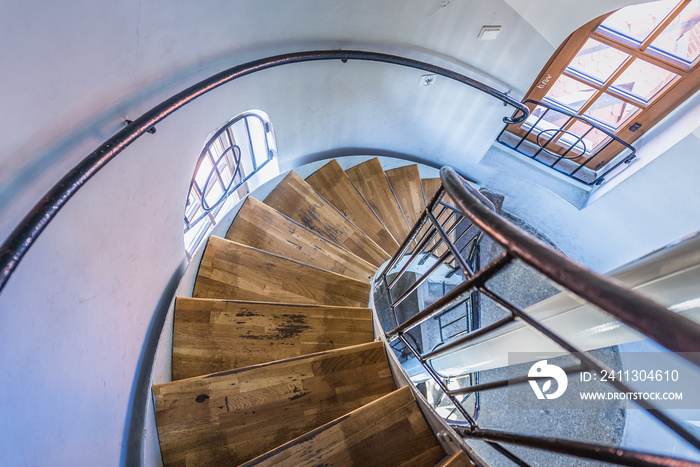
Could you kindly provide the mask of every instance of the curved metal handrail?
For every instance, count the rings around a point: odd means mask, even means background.
[[[387,275],[395,274],[391,283],[398,282],[402,274],[419,255],[429,240],[438,234],[448,249],[437,261],[442,262],[451,255],[460,266],[465,278],[463,282],[434,302],[383,334],[387,342],[398,339],[422,366],[440,389],[452,402],[466,422],[458,431],[465,438],[481,438],[508,458],[521,465],[527,464],[498,443],[512,443],[586,458],[611,461],[623,465],[700,465],[673,458],[619,448],[602,447],[619,457],[601,457],[601,445],[498,431],[481,428],[460,402],[459,396],[527,382],[530,376],[498,380],[457,389],[448,389],[433,365],[434,359],[447,355],[518,320],[538,332],[576,358],[580,364],[563,369],[567,374],[587,371],[611,373],[611,369],[573,344],[526,311],[515,305],[487,284],[517,259],[557,284],[696,365],[700,367],[700,324],[670,310],[609,278],[596,274],[518,228],[496,213],[475,187],[464,180],[451,168],[444,166],[441,170],[442,184],[397,252],[379,276],[386,290],[382,303],[393,313],[400,299],[393,296]],[[440,347],[423,354],[406,340],[406,333],[416,326],[463,302],[475,290],[509,313],[506,317],[459,337]],[[467,221],[506,250],[485,266],[474,271],[466,265],[460,249],[432,211],[447,194]],[[700,439],[684,425],[646,399],[635,399],[635,403],[695,448],[700,449]],[[633,393],[633,389],[622,379],[609,379],[609,384],[622,393]],[[428,280],[429,270],[413,280],[413,284]],[[419,246],[411,248],[420,232],[425,232]],[[397,260],[407,259],[400,269]]]
[[[0,292],[19,263],[34,242],[67,201],[94,175],[112,159],[142,135],[175,111],[202,95],[238,78],[260,71],[287,64],[325,60],[357,60],[374,61],[399,65],[418,69],[443,76],[470,86],[516,108],[515,116],[502,119],[506,124],[523,122],[529,114],[528,108],[518,101],[493,88],[454,71],[424,62],[399,56],[374,52],[350,50],[331,50],[289,53],[253,61],[227,69],[195,84],[157,105],[136,119],[106,141],[77,165],[56,184],[34,207],[12,232],[0,248]]]

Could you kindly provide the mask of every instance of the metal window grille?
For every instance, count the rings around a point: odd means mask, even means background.
[[[206,235],[226,211],[224,207],[239,200],[249,192],[246,182],[273,158],[276,150],[274,134],[269,118],[263,111],[248,111],[233,118],[208,138],[199,156],[191,182],[184,214],[184,231],[186,252],[189,259]]]

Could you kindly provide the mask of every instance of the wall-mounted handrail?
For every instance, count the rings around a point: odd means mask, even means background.
[[[524,121],[529,114],[528,108],[518,101],[491,87],[457,72],[421,61],[395,55],[374,52],[351,50],[328,50],[290,53],[257,60],[233,67],[205,79],[176,94],[143,114],[114,135],[86,157],[58,182],[34,207],[10,234],[0,249],[0,292],[28,250],[48,224],[66,203],[86,182],[109,162],[138,138],[175,111],[203,95],[235,79],[260,71],[287,64],[325,60],[359,60],[380,62],[415,68],[446,77],[467,85],[498,99],[516,108],[516,114],[512,117],[504,117],[504,123],[518,123]]]
[[[504,297],[490,285],[489,281],[503,272],[517,259],[555,283],[694,364],[700,366],[700,324],[674,312],[608,278],[590,271],[514,225],[496,213],[491,202],[484,202],[483,195],[449,167],[442,167],[441,172],[442,184],[396,254],[378,276],[377,285],[386,288],[386,299],[379,301],[395,317],[397,302],[389,284],[402,283],[400,290],[414,290],[413,284],[426,281],[429,274],[438,267],[434,264],[425,272],[407,281],[400,280],[408,265],[423,253],[419,247],[412,248],[419,233],[423,232],[423,239],[418,245],[426,246],[425,238],[439,234],[447,250],[436,261],[446,263],[451,255],[460,266],[464,281],[423,309],[413,310],[391,329],[385,329],[385,336],[388,342],[398,340],[418,362],[466,421],[458,430],[463,437],[485,440],[500,452],[517,463],[524,462],[499,444],[504,442],[594,459],[601,459],[624,465],[698,465],[677,459],[618,448],[601,450],[601,445],[482,429],[456,396],[508,386],[516,382],[523,383],[527,378],[493,381],[467,388],[451,389],[445,385],[433,364],[437,358],[450,354],[454,362],[457,353],[476,338],[484,338],[517,320],[535,330],[581,362],[565,372],[591,371],[600,374],[613,371],[595,358],[582,351],[533,316]],[[423,350],[411,344],[406,337],[413,328],[468,299],[476,290],[509,314],[487,326],[459,336],[438,348]],[[438,218],[432,211],[439,206],[441,198],[448,195],[465,220],[505,250],[483,267],[473,270],[464,262],[457,240],[446,233]],[[699,450],[700,440],[682,424],[645,399],[634,399],[636,403]],[[621,393],[634,393],[625,380],[608,380]]]

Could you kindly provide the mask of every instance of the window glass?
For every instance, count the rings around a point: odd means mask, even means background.
[[[642,99],[647,102],[667,85],[671,83],[678,75],[670,71],[640,59],[635,59],[613,84],[613,87],[626,93]]]
[[[614,96],[605,93],[598,98],[584,114],[616,130],[640,109],[639,108],[621,100]]]
[[[678,15],[661,33],[652,43],[652,48],[659,50],[677,58],[687,63],[691,63],[695,61],[700,54],[700,0],[692,0]]]
[[[630,55],[607,45],[601,43],[594,39],[588,39],[581,50],[572,61],[568,67],[602,82],[606,81]]]
[[[569,120],[568,116],[555,110],[545,108],[545,107],[537,106],[531,113],[526,122],[527,126],[530,127],[534,125],[536,130],[541,131],[564,126]]]
[[[593,95],[596,91],[594,88],[583,83],[566,75],[561,75],[553,85],[549,92],[547,93],[546,98],[562,105],[574,111],[578,111]]]
[[[210,135],[201,151],[190,186],[184,215],[186,251],[189,259],[206,235],[228,210],[248,193],[249,180],[273,159],[277,147],[269,118],[263,111],[248,111],[234,117]]]
[[[578,120],[567,130],[578,137],[582,137],[582,140],[585,145],[586,151],[588,153],[597,148],[603,143],[604,143],[611,139],[603,132],[580,120]]]
[[[640,4],[624,7],[611,15],[602,23],[602,27],[611,30],[640,43],[659,25],[677,4],[679,0],[667,0]]]

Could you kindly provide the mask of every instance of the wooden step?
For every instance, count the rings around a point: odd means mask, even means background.
[[[326,270],[364,281],[370,281],[376,270],[375,266],[329,241],[267,205],[252,197],[248,197],[237,214],[225,238],[233,241]]]
[[[443,463],[439,464],[440,467],[471,467],[475,465],[463,451],[459,451],[446,459]]]
[[[424,201],[426,205],[432,200],[435,194],[442,184],[441,178],[427,178],[421,180],[424,196]]]
[[[360,466],[433,466],[443,458],[444,452],[428,427],[408,387],[404,387],[291,441],[244,464],[246,467],[259,466],[284,466],[295,467],[304,465],[343,466],[353,465]]]
[[[410,227],[413,227],[418,221],[425,208],[425,203],[420,175],[418,165],[415,164],[386,171],[386,175],[393,191]]]
[[[390,256],[320,195],[305,181],[294,172],[290,172],[265,199],[266,204],[313,231],[376,266],[382,265]]]
[[[193,297],[302,304],[312,304],[338,306],[367,307],[371,284],[317,268],[218,237],[210,237],[201,262],[194,288]]]
[[[172,366],[173,380],[181,379],[329,350],[369,342],[373,339],[371,316],[369,308],[333,307],[185,298],[178,298],[175,305],[174,320]]]
[[[154,386],[156,418],[164,465],[171,466],[200,465],[238,465],[375,400],[395,389],[382,342],[373,342],[355,346],[234,370]]]
[[[336,160],[333,160],[305,179],[314,189],[382,248],[386,252],[392,254],[398,250],[399,245],[397,241],[385,227],[369,205],[355,187],[345,172]]]
[[[345,171],[360,193],[366,200],[399,244],[403,242],[410,231],[410,228],[391,188],[378,158],[374,158],[351,168]]]

